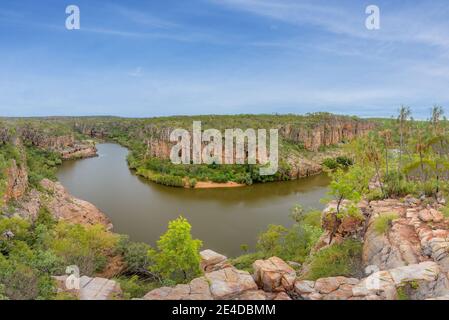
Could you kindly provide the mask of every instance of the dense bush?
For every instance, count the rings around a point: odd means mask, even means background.
[[[137,275],[134,275],[130,277],[120,277],[115,279],[119,283],[123,293],[123,298],[127,300],[135,298],[141,298],[150,291],[158,287],[158,283],[139,278]]]
[[[328,158],[323,161],[322,165],[331,170],[334,170],[338,168],[339,166],[339,165],[336,160],[331,158]]]
[[[106,231],[102,225],[84,226],[77,224],[71,224],[59,222],[54,231],[53,237],[49,246],[57,255],[61,257],[66,265],[77,265],[83,275],[92,275],[97,271],[101,271],[107,262],[107,256],[114,250],[118,240],[118,235]]]
[[[296,224],[288,229],[282,226],[270,225],[266,231],[260,235],[257,243],[257,247],[266,257],[277,256],[287,261],[304,262],[309,254],[313,245],[314,245],[319,238],[322,232],[321,229],[316,227],[305,224]]]
[[[411,182],[406,181],[405,177],[401,174],[396,171],[390,171],[389,173],[384,175],[383,180],[384,197],[394,197],[405,196],[414,193],[416,190],[416,184]]]
[[[38,147],[30,146],[26,148],[26,153],[27,165],[29,169],[28,175],[28,179],[31,185],[35,187],[39,187],[39,184],[42,179],[47,178],[51,180],[56,180],[56,166],[61,163],[61,158],[57,153],[37,148]]]
[[[127,273],[145,276],[151,276],[149,270],[154,264],[154,260],[149,253],[152,248],[147,244],[139,242],[134,242],[130,241],[128,236],[121,236],[117,246],[117,253],[121,255],[123,259],[126,264],[126,268],[125,272]]]
[[[361,275],[361,263],[362,243],[354,240],[346,240],[340,244],[334,244],[318,251],[318,252],[311,256],[309,263],[309,268],[307,274],[304,275],[304,278],[310,280],[316,280],[320,278],[332,277],[336,276],[357,277]]]

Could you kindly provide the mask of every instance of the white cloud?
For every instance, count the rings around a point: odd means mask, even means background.
[[[142,71],[142,67],[141,68],[140,66],[136,68],[127,74],[130,76],[133,77],[140,77],[143,75]]]

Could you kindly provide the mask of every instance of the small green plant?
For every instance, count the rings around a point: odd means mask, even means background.
[[[445,218],[449,218],[449,207],[446,206],[442,208],[441,211],[443,215]]]
[[[119,283],[123,293],[123,299],[128,300],[135,298],[142,298],[145,294],[154,289],[160,284],[156,282],[152,282],[140,279],[136,274],[128,278],[122,277],[116,279]]]
[[[240,248],[242,251],[242,252],[247,253],[249,249],[249,246],[246,244],[242,244],[241,243]]]
[[[354,240],[346,240],[340,244],[334,244],[319,251],[311,257],[309,264],[309,270],[303,278],[310,280],[315,280],[322,278],[337,276],[356,277],[361,273],[361,265],[362,243]]]
[[[269,257],[265,256],[262,252],[258,252],[256,253],[250,253],[242,255],[233,259],[229,259],[230,265],[231,264],[238,269],[241,270],[247,271],[251,273],[253,272],[253,268],[252,265],[256,260],[268,258]]]
[[[331,170],[334,170],[338,168],[339,166],[338,162],[334,159],[330,158],[328,158],[323,161],[322,165]]]
[[[398,287],[396,291],[397,291],[397,299],[400,300],[410,300],[410,298],[406,291],[405,287],[401,286],[399,287]]]
[[[388,213],[380,215],[378,218],[375,219],[374,224],[374,229],[378,235],[386,234],[388,232],[391,227],[392,221],[398,218],[398,214],[396,213]]]
[[[189,185],[191,188],[195,188],[196,184],[197,184],[197,180],[194,178],[190,178],[189,181]]]

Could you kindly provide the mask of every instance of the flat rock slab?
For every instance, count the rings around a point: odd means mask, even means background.
[[[53,277],[57,282],[58,286],[58,290],[64,292],[70,292],[74,294],[81,300],[109,300],[120,297],[122,293],[120,286],[116,281],[104,278],[97,277],[93,278],[85,276],[82,276],[79,280],[79,289],[68,289],[66,285],[67,276],[65,275],[63,276],[57,276]]]

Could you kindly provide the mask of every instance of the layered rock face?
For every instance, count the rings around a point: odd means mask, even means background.
[[[279,132],[279,138],[303,146],[306,150],[316,152],[321,148],[352,140],[365,135],[369,132],[374,129],[374,124],[368,121],[344,119],[337,117],[333,117],[311,127],[287,124],[278,128]],[[168,160],[170,156],[170,150],[173,145],[170,141],[170,134],[175,128],[168,127],[158,128],[149,126],[146,130],[148,138],[146,142],[149,148],[150,156]]]
[[[113,226],[109,219],[97,208],[92,204],[86,201],[76,198],[69,194],[65,188],[58,182],[54,182],[47,179],[42,179],[41,186],[46,192],[41,192],[33,190],[23,198],[16,213],[24,218],[34,220],[37,218],[41,206],[45,206],[54,217],[59,220],[64,220],[73,223],[78,223],[86,225],[91,225],[100,224],[104,225],[107,230],[112,230]]]
[[[71,146],[67,146],[67,147],[59,151],[63,160],[74,159],[86,158],[93,157],[97,156],[97,150],[94,143],[86,142],[82,143],[75,143],[75,144]]]
[[[324,122],[316,125],[311,128],[307,128],[302,126],[295,126],[287,124],[280,129],[280,136],[287,140],[297,143],[303,144],[304,148],[311,151],[317,151],[322,147],[334,145],[346,141],[350,141],[358,137],[366,135],[370,131],[374,129],[374,124],[366,121],[344,119],[333,116]]]
[[[26,167],[20,164],[18,165],[15,160],[11,160],[11,165],[7,168],[5,173],[6,177],[6,186],[4,194],[4,204],[12,200],[17,200],[25,194],[28,186],[28,173]]]
[[[30,143],[35,146],[51,150],[61,150],[67,147],[75,144],[75,139],[73,135],[60,135],[50,134],[31,128],[21,127],[19,133],[21,139]]]
[[[60,135],[52,134],[48,134],[32,128],[21,128],[19,132],[21,139],[37,147],[53,151],[59,153],[64,160],[73,159],[84,158],[96,156],[97,152],[94,142],[80,142],[76,140],[73,134]]]

